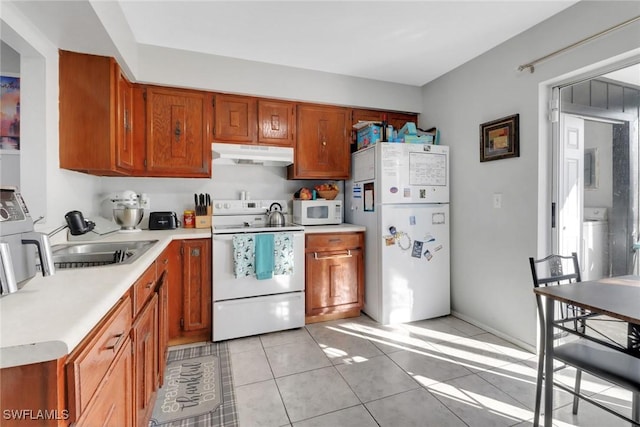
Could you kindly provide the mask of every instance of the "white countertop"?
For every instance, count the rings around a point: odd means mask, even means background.
[[[366,227],[364,226],[350,224],[346,223],[334,225],[325,225],[305,226],[305,234],[324,233],[349,232],[362,232],[366,231]]]
[[[100,242],[142,240],[159,240],[156,244],[131,264],[72,269],[58,269],[53,276],[44,277],[39,272],[17,292],[0,297],[0,368],[4,368],[57,359],[70,353],[99,322],[169,244],[173,240],[211,238],[211,229],[178,229],[174,230],[151,231],[145,230],[138,233],[117,233],[99,240]]]
[[[58,269],[53,276],[44,277],[39,272],[17,292],[0,297],[0,369],[57,359],[70,353],[99,322],[169,244],[173,240],[211,238],[211,229],[180,229],[154,231],[144,230],[138,233],[116,233],[97,241],[102,242],[140,240],[158,240],[158,242],[132,264],[72,269]],[[366,227],[348,224],[321,226],[305,226],[305,233],[362,232]],[[84,243],[77,241],[69,243]]]

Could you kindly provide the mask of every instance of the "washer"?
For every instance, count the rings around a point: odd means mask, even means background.
[[[590,280],[595,280],[600,278],[609,276],[609,247],[608,232],[607,207],[585,207],[583,213],[583,248],[581,272],[581,277],[583,281]]]

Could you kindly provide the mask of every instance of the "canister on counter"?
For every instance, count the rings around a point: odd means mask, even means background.
[[[183,222],[183,227],[186,228],[195,228],[195,211],[191,210],[186,210],[184,211]]]

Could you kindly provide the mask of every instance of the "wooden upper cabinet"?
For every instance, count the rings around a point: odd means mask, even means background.
[[[407,122],[412,122],[418,125],[418,118],[417,114],[391,112],[387,112],[387,123],[393,126],[394,130],[398,130],[402,128]]]
[[[147,143],[146,170],[145,175],[152,176],[211,177],[211,141],[209,137],[210,121],[210,95],[205,92],[155,87],[148,86],[146,92],[146,121]]]
[[[352,109],[352,123],[355,124],[361,121],[382,121],[384,112],[376,110]]]
[[[118,73],[117,80],[117,114],[116,137],[117,141],[116,146],[116,167],[131,171],[136,168],[134,142],[135,142],[133,133],[134,127],[133,114],[134,110],[133,93],[134,95],[133,86],[121,73]]]
[[[352,124],[356,124],[360,121],[383,121],[385,118],[389,126],[393,126],[394,130],[400,130],[408,121],[417,124],[418,119],[417,114],[388,111],[359,109],[352,109]],[[353,142],[355,143],[357,135],[356,135],[355,130],[352,135]]]
[[[288,146],[293,147],[295,143],[296,127],[296,114],[295,103],[291,102],[262,99],[258,99],[258,143],[268,145]]]
[[[288,167],[288,178],[293,179],[348,179],[350,172],[350,132],[348,128],[351,122],[348,108],[302,104],[297,106],[297,137],[294,164]]]
[[[130,126],[132,110],[130,84],[122,74],[118,65],[113,58],[100,56],[83,54],[60,50],[59,55],[59,136],[60,140],[59,155],[61,168],[99,175],[128,175],[135,166],[132,146],[133,130]]]
[[[215,119],[214,128],[214,140],[217,142],[227,142],[253,144],[257,142],[257,99],[253,97],[240,96],[223,94],[214,94],[214,115]]]

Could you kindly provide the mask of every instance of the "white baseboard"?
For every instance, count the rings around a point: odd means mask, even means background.
[[[532,346],[532,345],[510,336],[478,321],[474,318],[469,317],[463,314],[453,310],[451,312],[452,315],[473,325],[480,328],[509,342],[525,350],[536,354],[537,351],[536,346]]]

